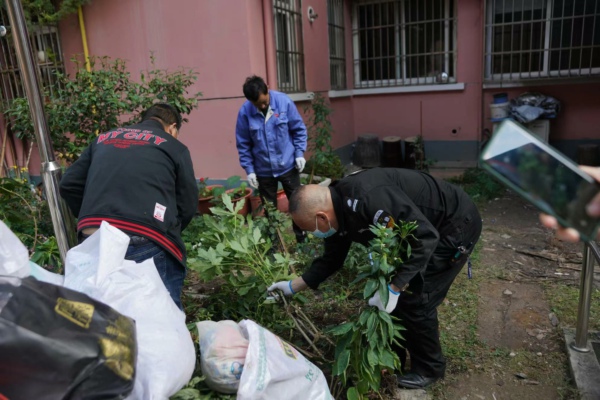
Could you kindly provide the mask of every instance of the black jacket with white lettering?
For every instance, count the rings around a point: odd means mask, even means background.
[[[165,132],[158,121],[148,120],[139,124],[113,130],[99,135],[72,166],[68,168],[60,183],[60,193],[78,220],[78,231],[90,227],[98,227],[103,220],[131,235],[141,236],[150,239],[172,254],[185,266],[185,246],[181,238],[181,233],[193,218],[197,208],[198,190],[189,151],[186,146]]]
[[[325,240],[325,250],[323,256],[315,259],[311,266],[302,276],[307,285],[314,289],[323,281],[342,267],[352,242],[356,242],[366,246],[375,237],[368,227],[377,223],[387,225],[392,221],[417,221],[418,227],[414,233],[417,240],[412,243],[412,255],[405,263],[398,267],[391,282],[401,288],[409,283],[412,291],[421,291],[428,274],[427,266],[441,239],[465,226],[465,222],[473,229],[481,229],[481,219],[475,206],[467,194],[460,188],[421,172],[407,169],[377,168],[356,173],[332,184],[330,188],[334,209],[339,227],[337,233]]]

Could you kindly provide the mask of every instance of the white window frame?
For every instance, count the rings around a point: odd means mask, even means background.
[[[414,78],[405,78],[370,80],[361,80],[360,36],[358,19],[359,7],[363,5],[388,3],[393,2],[394,6],[395,46],[395,59],[396,77],[407,75],[407,56],[412,56],[401,51],[406,48],[406,39],[405,0],[355,0],[353,4],[352,23],[354,66],[354,83],[356,88],[386,87],[416,85],[432,85],[456,82],[457,53],[456,49],[457,45],[456,10],[460,0],[454,0],[454,10],[450,10],[450,0],[444,0],[444,70],[448,76],[446,81],[440,81],[439,76],[425,76]],[[450,54],[454,55],[452,63],[453,74],[450,76]],[[452,37],[450,37],[450,24],[453,24]],[[433,55],[439,52],[425,53],[422,55]]]
[[[554,18],[552,14],[553,6],[555,0],[545,0],[545,17],[537,21],[541,21],[545,24],[544,28],[544,47],[540,49],[519,50],[511,52],[498,51],[497,53],[493,53],[493,29],[500,24],[494,23],[494,3],[501,0],[485,0],[486,13],[485,32],[486,37],[485,52],[485,80],[489,82],[517,82],[525,80],[568,78],[575,78],[592,76],[600,73],[600,67],[592,68],[581,68],[582,58],[580,54],[580,65],[578,69],[562,69],[550,70],[550,53],[559,50],[565,50],[580,49],[584,47],[570,47],[566,49],[562,47],[555,48],[551,47],[552,24],[554,21],[580,18],[583,16],[577,15],[570,17],[560,17]],[[509,57],[515,54],[530,54],[543,52],[542,71],[508,72],[492,73],[493,61],[494,54],[501,53],[505,54]],[[584,16],[594,16],[594,24],[600,24],[600,6],[596,2],[594,14],[584,14]],[[507,24],[510,25],[523,24],[528,22],[519,21]],[[597,46],[600,52],[600,43],[599,46],[592,45],[592,53]],[[573,35],[573,24],[571,30],[571,38]]]
[[[304,92],[305,88],[305,77],[304,62],[302,18],[302,4],[301,0],[273,0],[274,31],[275,37],[277,77],[278,81],[278,89],[283,92],[292,93]],[[287,47],[282,49],[277,47],[281,41],[278,37],[278,30],[277,19],[279,14],[284,16],[286,20]],[[289,79],[284,80],[283,74],[281,73],[284,68],[280,63],[282,53],[289,65]]]
[[[345,19],[344,0],[327,0],[328,18],[329,48],[330,78],[330,85],[332,90],[345,90],[347,87],[346,64],[345,33]],[[334,74],[334,65],[340,69],[339,73]],[[331,45],[332,39],[336,44],[336,48],[332,50]]]

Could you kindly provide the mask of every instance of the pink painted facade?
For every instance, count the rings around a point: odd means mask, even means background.
[[[191,91],[203,91],[203,101],[189,117],[190,122],[183,127],[180,138],[191,150],[197,177],[207,176],[213,179],[222,179],[234,174],[245,175],[239,166],[234,134],[237,111],[244,101],[241,88],[247,75],[255,74],[265,77],[272,89],[277,87],[272,0],[95,0],[83,8],[90,54],[126,59],[132,72],[150,68],[149,56],[152,51],[158,68],[195,68],[201,75]],[[527,91],[538,91],[555,97],[563,103],[563,110],[557,119],[551,122],[551,142],[600,139],[600,95],[600,83],[576,84],[565,81],[561,84],[500,89],[485,89],[483,80],[484,60],[484,2],[480,0],[456,0],[456,85],[436,85],[438,90],[402,91],[368,94],[354,88],[353,44],[352,25],[353,0],[344,0],[347,91],[331,91],[330,79],[327,0],[302,0],[302,33],[306,92],[320,92],[329,97],[333,110],[332,121],[335,131],[332,144],[335,148],[349,146],[362,134],[370,133],[383,137],[391,135],[406,137],[421,134],[440,165],[475,165],[484,128],[491,129],[489,109],[493,94],[506,91],[511,98]],[[61,22],[60,29],[65,60],[83,51],[79,23],[75,16]],[[310,5],[319,17],[312,23],[308,21],[307,10]],[[296,103],[301,111],[308,102],[300,100]]]

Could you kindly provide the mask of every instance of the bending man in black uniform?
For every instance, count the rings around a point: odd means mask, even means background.
[[[181,308],[180,296],[186,271],[186,253],[181,234],[193,217],[197,209],[198,190],[190,154],[186,146],[177,140],[182,119],[178,111],[168,104],[155,104],[145,111],[139,124],[115,129],[99,135],[66,172],[60,183],[60,193],[78,220],[78,231],[81,242],[97,230],[103,220],[123,231],[131,237],[125,259],[141,262],[152,257],[161,278],[176,304]]]
[[[309,287],[313,289],[342,267],[352,241],[366,246],[374,236],[368,226],[378,223],[389,226],[396,221],[415,221],[419,224],[415,232],[416,240],[413,244],[411,258],[398,268],[389,285],[390,294],[388,304],[384,307],[377,293],[368,303],[401,319],[406,330],[403,334],[411,362],[411,371],[397,379],[400,387],[421,388],[429,385],[444,376],[446,364],[439,341],[437,310],[480,236],[482,225],[478,210],[466,193],[457,187],[418,171],[398,169],[375,169],[356,173],[326,187],[307,185],[296,190],[290,200],[290,211],[294,220],[299,227],[325,239],[325,251],[302,276],[291,281],[278,282],[270,287],[269,291],[279,289],[289,296]],[[401,361],[406,357],[401,348],[399,354]]]

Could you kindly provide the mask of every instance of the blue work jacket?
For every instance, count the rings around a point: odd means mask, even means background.
[[[306,149],[307,139],[306,127],[293,101],[287,95],[270,89],[270,107],[273,113],[268,120],[250,101],[246,101],[239,110],[236,127],[236,144],[239,156],[240,164],[247,174],[255,173],[258,177],[277,177],[286,173],[295,167],[295,159],[303,156]]]

